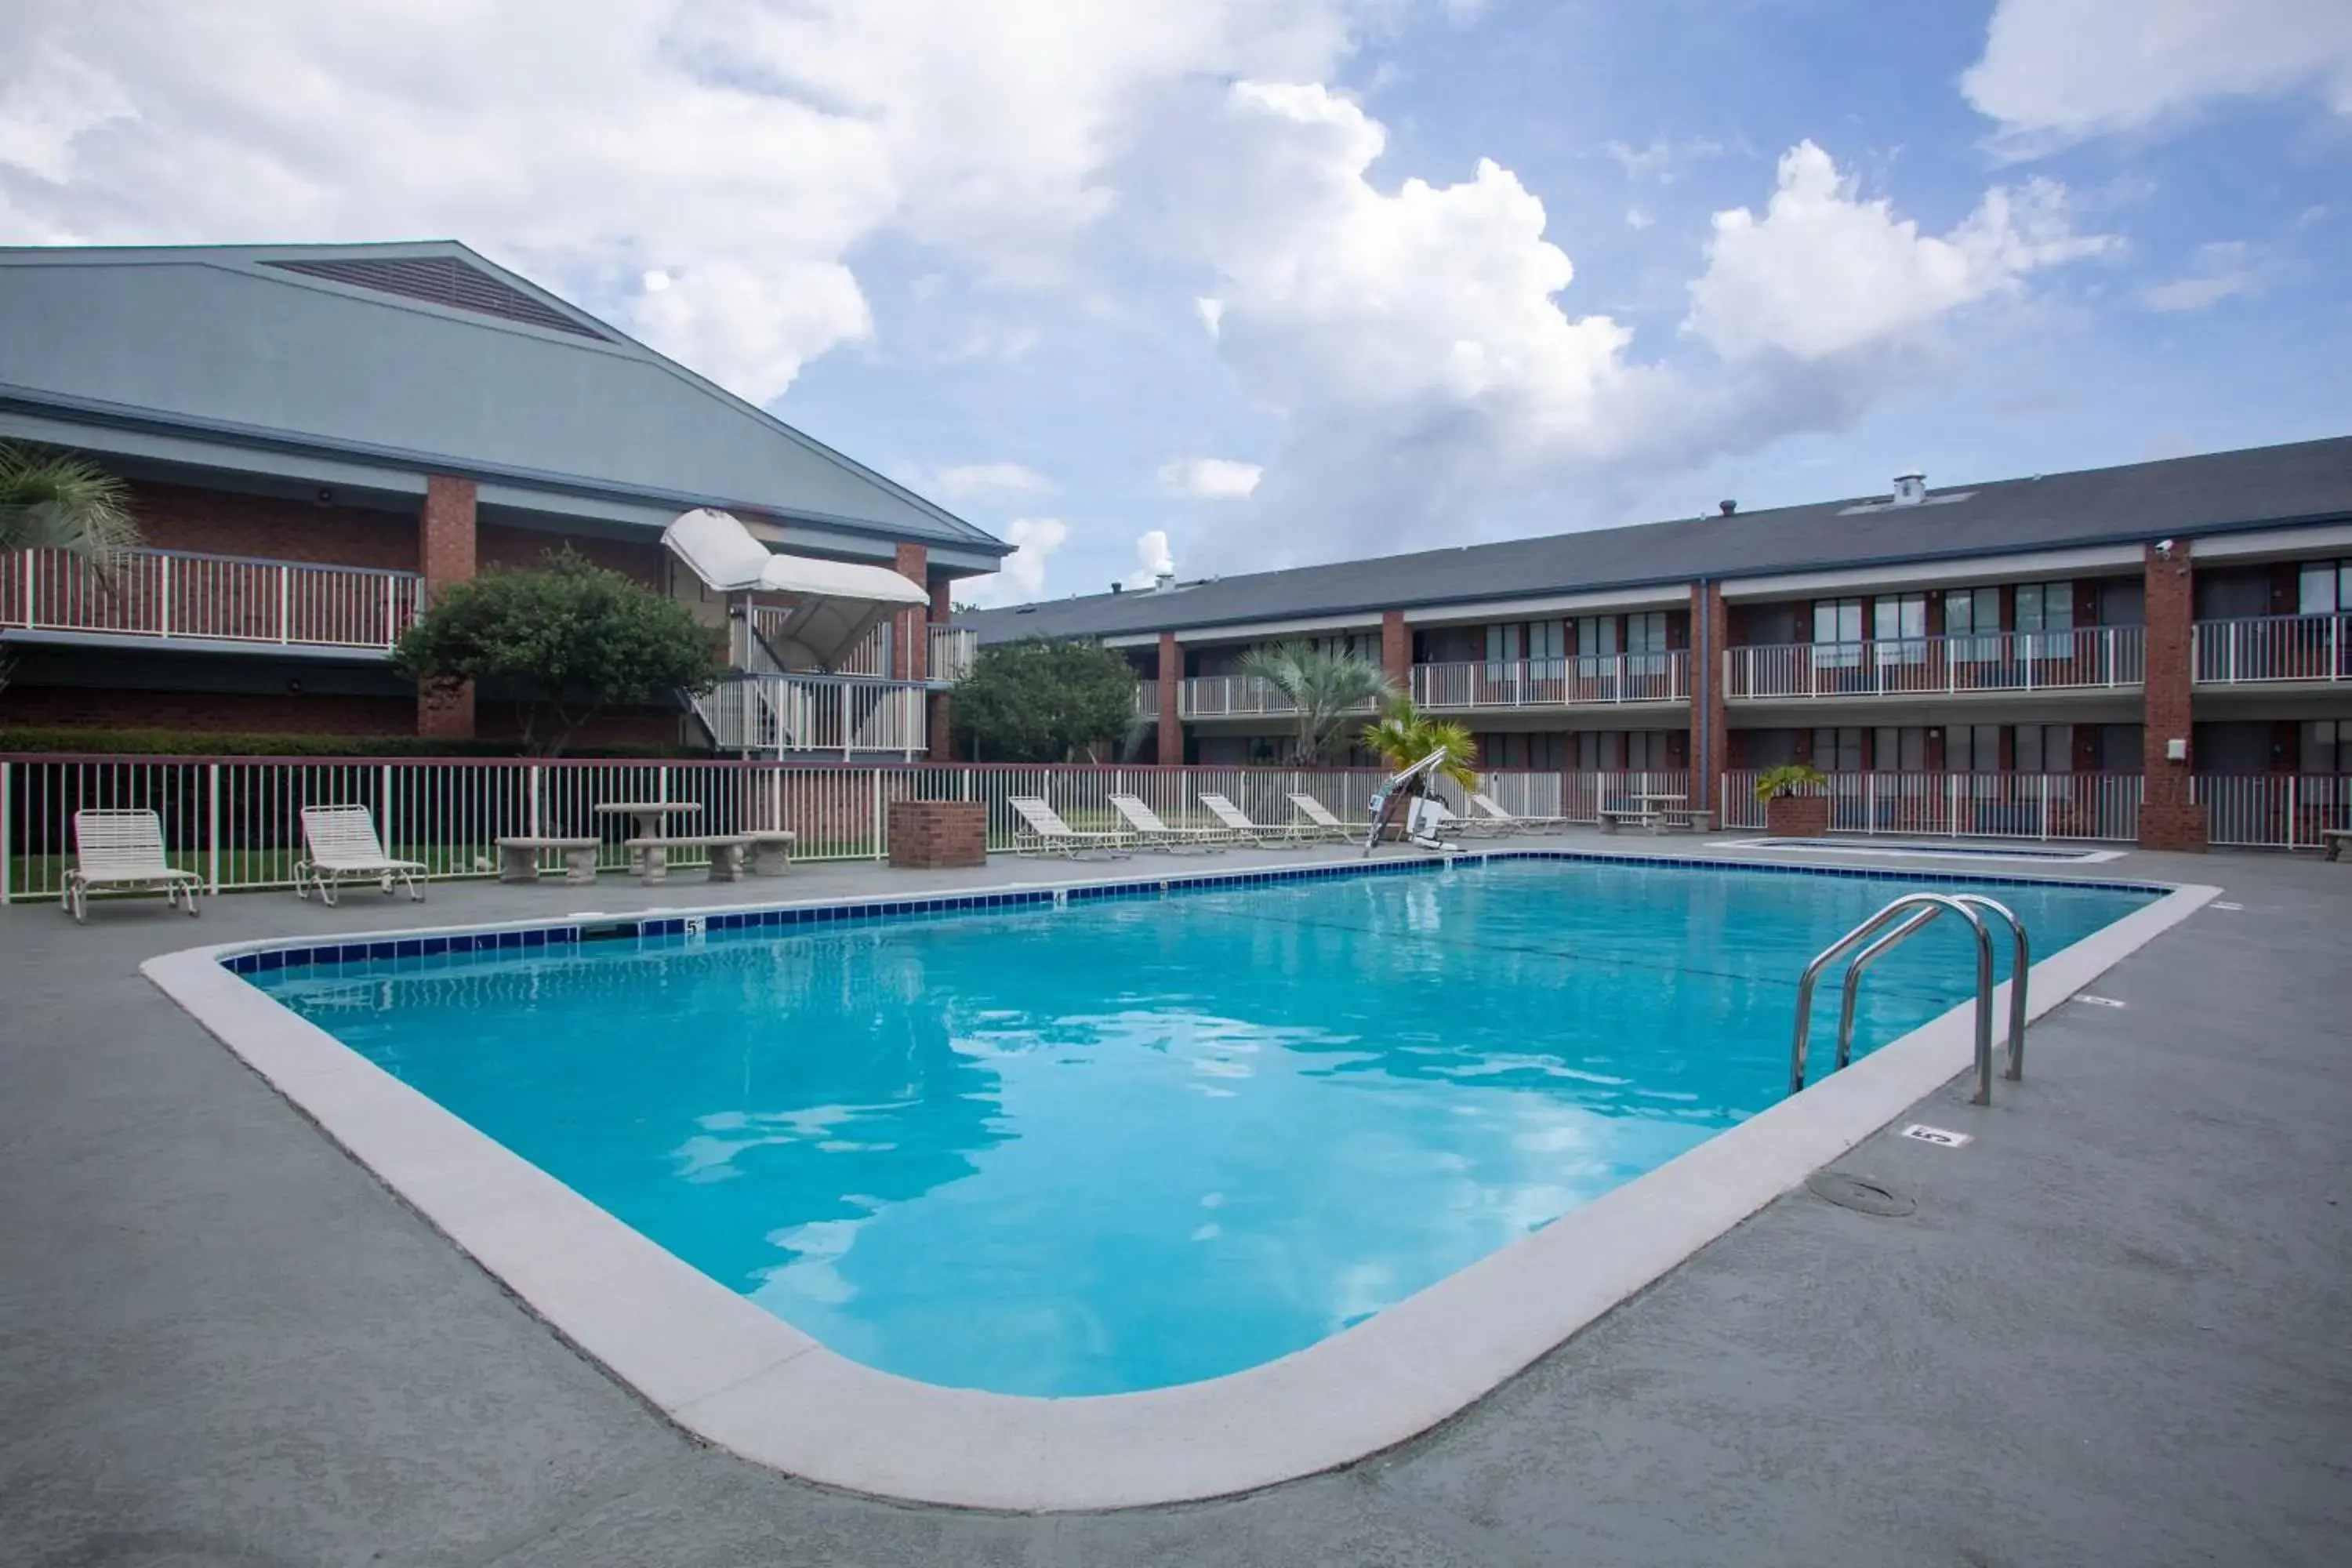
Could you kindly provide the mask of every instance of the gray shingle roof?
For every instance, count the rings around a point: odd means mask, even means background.
[[[1106,594],[975,613],[961,618],[989,641],[1035,636],[1104,636],[1583,591],[2158,539],[2285,523],[2352,519],[2352,437],[1933,489],[1925,506],[1888,507],[1885,495],[1297,568],[1181,584],[1172,593]]]
[[[451,241],[394,246],[0,248],[0,395],[16,405],[47,405],[113,417],[137,413],[215,433],[285,435],[341,448],[437,460],[446,472],[540,477],[665,497],[686,497],[1001,555],[1009,549],[979,529],[717,387],[558,297]]]

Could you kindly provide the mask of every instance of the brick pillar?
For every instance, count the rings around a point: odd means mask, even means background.
[[[1691,587],[1690,721],[1689,763],[1693,775],[1690,791],[1693,809],[1721,812],[1725,803],[1717,799],[1721,775],[1729,763],[1727,721],[1722,689],[1723,652],[1727,641],[1727,614],[1719,585],[1701,583]]]
[[[928,646],[927,622],[930,618],[929,609],[901,611],[895,616],[893,679],[919,682],[926,678]],[[902,543],[896,545],[894,570],[919,586],[927,586],[927,551],[921,544]]]
[[[1163,764],[1181,764],[1184,760],[1183,739],[1177,701],[1184,668],[1181,649],[1173,632],[1161,632],[1159,641],[1159,689],[1160,709],[1158,745],[1158,761]]]
[[[2168,742],[2191,740],[2194,618],[2193,575],[2188,543],[2174,544],[2168,560],[2151,544],[2145,552],[2144,706],[2144,796],[2137,828],[2137,844],[2142,848],[2197,852],[2208,848],[2208,813],[2190,801],[2194,754],[2176,763],[2168,757]]]
[[[1411,694],[1412,637],[1402,610],[1392,609],[1383,612],[1381,622],[1381,661],[1383,669],[1401,693]]]
[[[419,520],[419,558],[426,605],[432,605],[446,585],[473,579],[477,564],[476,485],[472,479],[431,475]],[[418,693],[416,725],[419,736],[445,739],[471,739],[475,733],[475,694],[471,684],[451,690]]]
[[[932,761],[949,761],[952,755],[951,721],[951,698],[944,692],[933,691],[927,700],[928,752]],[[942,624],[952,619],[952,580],[944,578],[930,586],[931,597],[928,617],[930,623]]]

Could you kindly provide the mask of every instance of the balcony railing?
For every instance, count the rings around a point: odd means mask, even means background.
[[[1136,711],[1139,716],[1155,720],[1160,716],[1160,683],[1155,679],[1139,679],[1137,684],[1135,701]]]
[[[933,682],[953,682],[961,680],[970,671],[977,656],[979,644],[978,632],[970,628],[934,624],[928,626],[927,678]]]
[[[1675,651],[1509,661],[1477,661],[1415,665],[1412,671],[1412,694],[1417,706],[1433,710],[1510,709],[1682,701],[1689,696],[1687,651]]]
[[[2192,783],[2193,798],[2207,807],[2210,842],[2216,846],[2322,849],[2326,832],[2352,829],[2352,775],[2313,773],[2199,774]]]
[[[291,646],[388,649],[419,612],[423,582],[416,573],[141,549],[124,553],[108,578],[69,552],[24,550],[0,557],[0,627],[89,633],[167,641],[215,641]]]
[[[1295,715],[1298,710],[1289,696],[1261,678],[1247,676],[1188,677],[1179,689],[1179,717],[1185,719]],[[1368,700],[1349,710],[1368,714],[1375,711],[1377,705]]]
[[[1799,644],[1732,647],[1725,650],[1726,696],[1731,699],[1805,699],[2137,688],[2143,679],[2143,633],[2138,626],[2104,626],[2056,632],[1990,633],[1845,644]]]
[[[694,701],[696,710],[719,752],[778,757],[815,753],[845,756],[892,753],[912,760],[928,750],[925,685],[824,675],[768,674],[730,679]]]
[[[2230,685],[2276,683],[2345,683],[2352,680],[2352,614],[2338,613],[2201,622],[2195,628],[2195,679],[2200,684]]]

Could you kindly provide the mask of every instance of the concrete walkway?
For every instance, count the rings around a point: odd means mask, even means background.
[[[436,887],[423,910],[354,893],[333,913],[272,894],[219,900],[195,923],[147,906],[107,908],[78,931],[44,905],[0,913],[0,1564],[1990,1564],[2340,1563],[2352,1523],[2352,868],[2265,858],[2137,856],[2064,873],[2221,882],[2225,898],[2109,974],[2095,989],[2124,1007],[2071,1004],[2036,1027],[2029,1079],[1981,1111],[1948,1086],[1916,1118],[1978,1134],[1957,1152],[1881,1135],[1839,1163],[1917,1198],[1913,1216],[1878,1219],[1792,1194],[1443,1428],[1350,1470],[1223,1502],[1109,1516],[1040,1519],[950,1514],[828,1493],[698,1447],[572,1352],[136,975],[138,959],[205,940],[910,888],[914,879],[856,866],[731,889]],[[1002,863],[957,880],[1039,880],[1036,866]]]

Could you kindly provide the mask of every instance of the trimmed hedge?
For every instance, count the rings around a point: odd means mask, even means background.
[[[517,741],[452,740],[409,736],[189,732],[178,731],[0,727],[0,753],[129,754],[156,756],[255,756],[388,758],[406,757],[509,758],[525,754]],[[704,756],[709,753],[672,747],[568,748],[565,758],[652,758]]]

